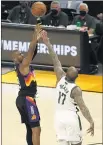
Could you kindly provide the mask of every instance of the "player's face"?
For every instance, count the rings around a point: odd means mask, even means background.
[[[18,63],[21,63],[24,57],[22,53],[18,51],[15,51],[13,55],[13,60]]]

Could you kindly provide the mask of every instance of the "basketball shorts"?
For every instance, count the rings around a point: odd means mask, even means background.
[[[57,111],[55,114],[54,122],[55,126],[56,134],[58,142],[60,140],[64,140],[73,144],[76,144],[82,142],[82,134],[81,130],[82,130],[80,119],[77,113],[72,111]]]
[[[31,128],[35,127],[39,127],[40,125],[40,117],[38,108],[36,102],[33,97],[29,96],[18,96],[16,100],[16,105],[19,112],[21,116],[21,121],[22,123],[26,123],[26,124],[30,125]]]

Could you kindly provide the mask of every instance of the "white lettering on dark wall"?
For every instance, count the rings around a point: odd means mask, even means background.
[[[77,54],[77,47],[76,46],[72,46],[71,49],[71,54],[72,56],[76,56]]]
[[[11,50],[12,46],[11,45],[11,41],[7,41],[6,40],[2,41],[3,45],[2,45],[4,50]]]
[[[30,42],[15,41],[7,40],[2,40],[1,43],[2,41],[2,46],[3,50],[7,50],[10,51],[18,49],[19,51],[23,52],[27,52],[30,44]],[[77,48],[76,46],[62,45],[57,44],[53,44],[53,48],[57,55],[66,55],[64,56],[70,55],[74,57],[75,56],[77,56]],[[49,54],[48,49],[44,43],[38,43],[38,53],[43,54]]]

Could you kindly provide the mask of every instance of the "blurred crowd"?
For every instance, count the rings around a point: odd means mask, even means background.
[[[89,29],[90,27],[94,29],[95,28],[97,23],[102,22],[103,22],[103,11],[97,14],[97,17],[94,17],[88,14],[89,10],[88,5],[82,2],[82,0],[77,1],[75,0],[68,2],[68,9],[67,7],[64,11],[61,9],[61,5],[59,1],[55,1],[51,2],[49,10],[44,17],[41,18],[42,23],[45,25],[58,26],[62,26],[66,27],[71,24],[76,24],[78,20],[81,21],[81,25],[83,26],[87,26]],[[19,5],[15,6],[10,10],[9,9],[9,13],[6,19],[13,23],[30,24],[31,24],[35,25],[37,22],[37,18],[32,15],[31,11],[31,7],[34,2],[26,1],[21,1],[20,0]],[[3,4],[2,6],[2,11],[3,9]]]
[[[88,32],[88,34],[95,34],[100,36],[100,38],[99,42],[97,42],[90,46],[91,48],[91,65],[92,63],[94,67],[95,65],[95,70],[98,70],[98,62],[99,62],[103,63],[102,57],[103,55],[103,9],[98,13],[96,17],[90,15],[88,5],[81,0],[79,1],[73,0],[68,3],[68,9],[67,7],[64,11],[61,9],[61,5],[59,1],[55,1],[51,2],[49,10],[46,14],[46,15],[40,18],[39,20],[43,25],[54,26],[58,27],[59,26],[66,27],[69,25],[78,25],[83,28],[87,28]],[[1,20],[4,21],[14,23],[25,24],[29,24],[34,25],[38,23],[38,19],[34,16],[32,15],[31,11],[31,7],[33,2],[27,1],[26,2],[22,1],[18,5],[14,7],[9,11],[9,15],[7,16],[6,20]],[[103,8],[103,3],[102,6]],[[2,6],[3,8],[3,5]]]

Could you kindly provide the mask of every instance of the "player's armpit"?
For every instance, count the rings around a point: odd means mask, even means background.
[[[83,115],[88,121],[89,123],[93,123],[93,120],[87,107],[84,102],[83,98],[82,97],[82,92],[80,88],[78,87],[76,87],[72,92],[72,97],[73,97],[75,102],[76,102],[80,109]]]

